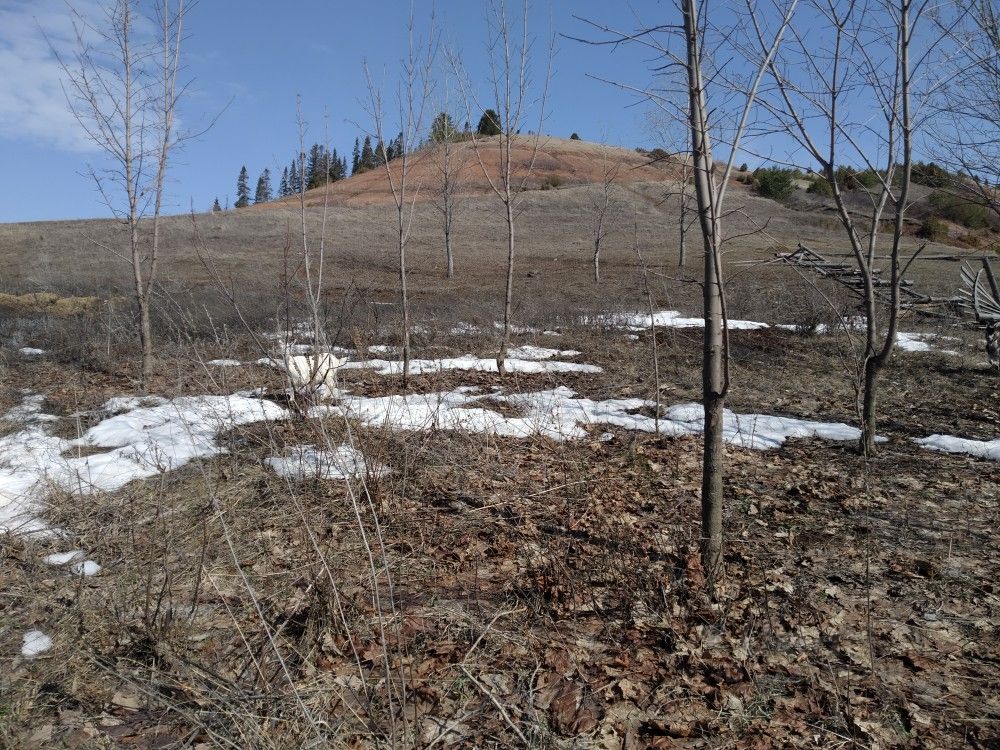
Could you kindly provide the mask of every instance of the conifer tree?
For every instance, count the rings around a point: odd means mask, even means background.
[[[286,166],[283,171],[279,186],[279,197],[286,197],[291,194],[289,186],[289,178],[288,169]]]
[[[245,164],[241,169],[239,173],[236,192],[237,198],[234,205],[237,209],[245,207],[250,204],[250,196],[248,178],[248,172]]]
[[[265,167],[258,180],[254,200],[254,204],[269,202],[272,198],[272,192],[269,169]]]
[[[302,181],[302,177],[300,169],[300,161],[299,157],[294,157],[289,167],[289,190],[292,195],[300,193],[303,188]]]
[[[362,148],[360,156],[359,167],[359,171],[366,171],[375,167],[377,163],[375,154],[372,148],[371,140],[369,136],[366,136]]]
[[[352,156],[351,174],[357,174],[360,166],[360,155],[359,138],[356,138],[355,141]]]
[[[222,210],[218,197],[216,197],[213,204],[212,208],[212,212],[215,213],[221,212]]]

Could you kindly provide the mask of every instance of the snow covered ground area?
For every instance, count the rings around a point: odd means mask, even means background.
[[[636,331],[643,330],[653,327],[696,328],[704,328],[705,323],[703,318],[683,317],[680,312],[671,310],[656,311],[651,315],[647,313],[615,313],[598,316],[588,321],[599,325]],[[728,323],[730,330],[753,330],[770,328],[768,324],[761,322],[730,319]]]
[[[657,431],[657,422],[649,413],[656,404],[636,398],[597,400],[579,397],[570,389],[562,386],[554,389],[521,394],[483,393],[471,387],[436,393],[371,397],[347,396],[337,406],[319,407],[311,416],[335,413],[356,419],[368,427],[415,431],[438,429],[485,433],[508,437],[543,436],[558,440],[580,439],[588,435],[587,426],[610,425],[630,430],[653,433]],[[817,437],[830,440],[856,440],[861,436],[857,428],[841,423],[828,423],[784,417],[751,414],[739,415],[727,410],[724,422],[725,438],[729,443],[752,449],[766,449],[781,446],[788,437]],[[698,404],[684,404],[670,407],[659,421],[659,434],[674,436],[696,434],[702,430],[702,407]],[[491,401],[512,405],[521,412],[521,416],[507,416],[491,408]]]
[[[926,449],[955,454],[967,454],[974,457],[1000,461],[1000,439],[988,441],[969,439],[940,434],[934,434],[928,437],[913,439],[916,444]]]
[[[312,445],[303,445],[290,447],[284,456],[271,456],[264,461],[280,476],[296,480],[302,480],[306,478],[317,478],[335,480],[342,480],[367,474],[371,471],[380,475],[387,471],[386,467],[368,465],[362,453],[354,447],[344,444],[331,451],[321,450]]]
[[[284,419],[287,415],[287,410],[271,402],[239,395],[179,397],[172,400],[126,397],[108,400],[103,410],[110,413],[123,412],[105,419],[89,429],[80,438],[69,440],[53,435],[52,428],[58,417],[41,413],[42,396],[26,395],[21,405],[7,412],[2,419],[21,428],[0,438],[0,529],[26,533],[46,531],[46,527],[36,516],[37,506],[51,488],[81,494],[117,490],[133,480],[146,478],[179,468],[192,460],[216,455],[224,451],[216,442],[217,433],[236,426],[264,420]]]
[[[489,372],[498,372],[496,358],[485,358],[472,355],[464,355],[459,357],[436,359],[412,359],[409,363],[408,373],[412,375],[435,373],[451,370]],[[527,374],[552,373],[567,373],[571,372],[596,374],[603,371],[601,366],[571,362],[518,358],[513,357],[513,349],[510,356],[505,362],[506,371]],[[403,361],[391,361],[380,359],[371,359],[366,361],[355,361],[346,363],[342,369],[370,369],[381,375],[398,375],[403,373]],[[556,352],[530,346],[532,356],[538,356],[542,352]]]

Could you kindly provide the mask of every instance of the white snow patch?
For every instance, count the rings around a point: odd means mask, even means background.
[[[598,316],[589,321],[602,325],[636,331],[647,329],[654,326],[659,327],[688,328],[704,328],[705,322],[703,318],[683,317],[679,311],[665,310],[655,312],[651,315],[647,313],[616,313]],[[752,330],[769,328],[768,324],[754,321],[730,319],[728,323],[729,330]]]
[[[974,457],[1000,461],[1000,439],[989,441],[962,438],[941,434],[934,434],[925,438],[915,438],[914,442],[924,448],[937,451],[956,454],[963,453]]]
[[[101,408],[101,411],[111,414],[116,414],[137,409],[143,407],[148,407],[159,406],[167,403],[167,399],[160,396],[152,395],[145,396],[120,396],[109,398]]]
[[[408,373],[414,375],[440,372],[450,370],[498,372],[497,361],[493,358],[481,358],[470,354],[457,357],[437,359],[410,359]],[[556,361],[537,361],[524,359],[508,358],[505,362],[506,371],[529,374],[578,372],[593,374],[603,372],[602,368],[595,365]],[[367,361],[349,362],[344,365],[344,369],[371,369],[382,375],[402,375],[403,365],[402,361],[390,361],[379,359],[372,359]]]
[[[77,561],[86,556],[82,550],[74,550],[69,552],[49,554],[42,559],[46,564],[54,566],[62,566],[72,562]]]
[[[214,359],[206,362],[206,365],[216,367],[236,367],[242,365],[242,361],[231,359]]]
[[[52,639],[39,630],[30,630],[24,634],[22,641],[21,654],[28,659],[39,655],[49,650],[53,644]]]
[[[562,350],[551,348],[541,347],[530,345],[522,345],[508,350],[508,356],[513,359],[520,359],[538,361],[550,359],[557,356],[566,357],[578,356],[582,352],[575,350]]]
[[[37,415],[25,421],[22,429],[0,437],[0,529],[25,533],[47,531],[46,527],[35,515],[37,505],[52,487],[77,494],[117,490],[133,480],[147,478],[179,468],[194,459],[211,457],[225,451],[215,443],[216,434],[236,426],[258,421],[284,419],[288,412],[273,402],[234,395],[181,397],[155,406],[139,406],[104,420],[87,430],[79,439],[67,440],[50,434],[51,422],[41,419],[52,415]],[[106,452],[67,458],[76,448],[107,448]],[[29,412],[40,407],[39,396],[27,396],[20,409]],[[118,411],[130,397],[119,397],[104,404],[105,411]]]
[[[101,571],[101,566],[97,563],[91,560],[85,560],[74,564],[71,570],[74,575],[87,577],[95,575]]]
[[[941,340],[956,340],[949,337],[943,337],[933,333],[923,333],[897,332],[897,346],[901,351],[908,352],[927,352],[938,351],[943,354],[955,356],[957,352],[950,350],[939,350],[932,346],[931,342],[936,339]]]
[[[368,351],[371,353],[383,355],[389,354],[393,354],[400,349],[397,347],[386,345],[372,345],[368,347]]]
[[[561,386],[554,389],[522,394],[479,394],[475,388],[464,388],[447,392],[379,397],[347,397],[338,405],[312,415],[337,413],[357,420],[367,426],[413,431],[438,429],[485,433],[511,437],[545,436],[557,440],[581,439],[588,434],[586,427],[593,425],[609,425],[640,432],[657,432],[656,419],[640,412],[656,406],[653,402],[634,398],[599,400],[578,397],[568,388]],[[747,448],[762,450],[781,446],[788,437],[818,437],[830,440],[856,440],[861,436],[858,429],[842,423],[828,423],[764,415],[738,415],[726,409],[724,417],[724,437],[727,442]],[[659,433],[672,436],[696,434],[702,431],[702,405],[683,404],[669,408],[659,422]],[[490,408],[488,398],[504,402],[519,409],[521,416],[506,416]]]
[[[42,349],[38,348],[28,347],[23,347],[19,349],[19,353],[25,356],[31,357],[36,356],[41,356],[47,354],[47,350]]]
[[[295,446],[288,450],[288,456],[271,456],[264,461],[280,476],[296,480],[312,477],[334,480],[343,480],[354,476],[368,474],[369,468],[362,453],[352,446],[345,444],[332,451],[320,450],[312,445]],[[383,467],[372,467],[377,474],[382,474],[387,470]]]

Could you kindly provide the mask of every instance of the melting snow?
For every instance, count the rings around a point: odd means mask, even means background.
[[[537,361],[550,359],[557,356],[566,357],[573,357],[581,354],[581,352],[576,350],[561,350],[552,348],[540,347],[529,345],[522,345],[508,350],[508,356],[513,359],[519,359]]]
[[[62,566],[85,557],[85,553],[81,550],[73,550],[73,551],[62,553],[54,553],[48,555],[42,559],[46,564],[54,566]]]
[[[309,477],[315,477],[324,479],[339,480],[368,473],[369,468],[361,452],[353,447],[345,444],[332,451],[319,450],[313,445],[294,446],[288,451],[289,455],[268,457],[265,461],[279,476],[300,480]],[[384,467],[373,467],[376,473],[384,473]]]
[[[569,388],[560,387],[550,390],[513,395],[481,394],[473,387],[446,392],[378,397],[347,396],[339,406],[326,408],[311,415],[338,413],[360,421],[365,426],[417,431],[436,429],[487,433],[510,437],[546,436],[556,440],[580,439],[587,436],[586,425],[609,425],[642,432],[656,432],[656,422],[653,417],[638,412],[656,406],[653,402],[634,398],[599,400],[580,398]],[[861,433],[851,425],[754,414],[740,416],[726,409],[724,420],[724,438],[730,443],[751,449],[766,449],[781,446],[788,437],[818,437],[830,440],[857,440]],[[701,433],[702,428],[702,405],[684,404],[671,407],[659,421],[659,434],[675,436]],[[506,416],[490,408],[488,398],[514,406],[521,412],[521,416]]]
[[[39,630],[31,630],[24,634],[22,642],[21,655],[28,658],[37,656],[49,650],[52,645],[52,639]]]
[[[89,429],[78,439],[68,440],[49,434],[54,416],[40,414],[41,396],[27,396],[22,405],[5,414],[5,419],[23,423],[22,429],[0,437],[0,529],[34,532],[44,531],[46,526],[33,515],[37,505],[51,487],[84,495],[98,490],[115,491],[133,480],[146,478],[181,467],[193,459],[209,457],[225,451],[214,442],[217,433],[238,425],[265,420],[283,419],[287,411],[272,402],[234,395],[222,396],[181,397],[152,406],[135,406],[150,399],[117,398],[106,403],[103,410],[113,412],[128,408],[126,412],[108,418]],[[76,448],[107,448],[106,452],[73,457]]]
[[[97,563],[91,560],[87,560],[73,564],[72,569],[71,569],[74,575],[87,577],[95,575],[101,571],[101,566]]]
[[[703,328],[705,324],[704,318],[683,317],[679,311],[666,310],[654,312],[652,316],[647,313],[616,313],[598,316],[590,321],[612,327],[624,328],[635,331],[648,329],[653,326],[660,327],[689,328]],[[768,324],[754,321],[729,319],[728,324],[729,330],[752,330],[768,328]]]
[[[985,441],[956,437],[940,434],[935,434],[928,437],[914,439],[915,443],[924,448],[937,451],[951,453],[962,453],[981,458],[1000,461],[1000,439]]]
[[[235,367],[242,365],[241,361],[232,359],[214,359],[206,362],[206,365],[217,367]]]
[[[22,355],[31,357],[32,356],[39,356],[44,355],[48,352],[42,349],[30,347],[23,347],[18,350]]]
[[[482,358],[471,355],[464,355],[459,357],[436,359],[414,359],[409,362],[408,373],[415,375],[453,370],[498,372],[497,361],[493,358]],[[504,361],[507,371],[527,374],[576,372],[581,373],[599,373],[603,371],[599,366],[579,363],[555,361],[538,361],[525,359],[509,358]],[[379,359],[373,359],[365,361],[351,362],[344,365],[344,369],[371,369],[382,375],[397,375],[402,373],[403,367],[402,361],[390,361]]]

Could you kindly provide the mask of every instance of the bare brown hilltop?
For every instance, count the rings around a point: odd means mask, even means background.
[[[666,181],[677,178],[677,166],[669,160],[655,161],[648,155],[633,150],[578,140],[541,136],[535,153],[535,136],[516,136],[513,157],[517,174],[523,174],[534,161],[527,187],[584,185],[602,181],[606,166],[617,169],[615,180],[617,184]],[[479,155],[471,140],[452,144],[452,168],[458,184],[457,194],[468,196],[483,195],[491,190],[483,169],[484,165],[491,176],[496,175],[500,156],[498,136],[479,139]],[[308,206],[322,205],[326,199],[332,205],[357,206],[391,203],[392,197],[383,166],[305,193]],[[443,145],[434,143],[411,154],[408,166],[409,189],[419,202],[432,200],[438,191],[444,151]],[[267,210],[298,202],[297,195],[257,206],[258,210]],[[389,165],[398,180],[402,162],[395,160]]]

